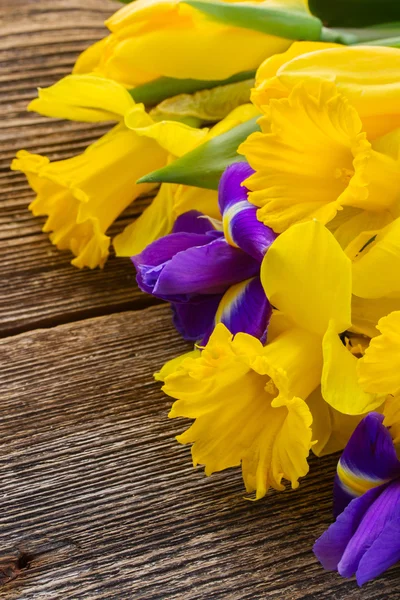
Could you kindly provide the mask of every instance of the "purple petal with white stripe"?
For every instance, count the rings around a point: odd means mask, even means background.
[[[355,575],[360,586],[382,573],[400,559],[400,466],[389,431],[383,424],[383,416],[377,413],[369,413],[357,427],[346,447],[338,466],[338,475],[335,484],[335,495],[339,490],[342,495],[346,493],[353,498],[339,515],[336,520],[316,542],[313,549],[316,555],[326,570],[337,570],[344,578]]]
[[[222,295],[215,296],[202,296],[197,301],[193,301],[186,303],[172,303],[173,317],[174,325],[183,338],[190,341],[201,341],[208,331],[212,330],[216,311]]]
[[[261,262],[268,248],[277,236],[273,230],[266,226],[257,219],[257,208],[247,200],[248,190],[239,184],[254,171],[245,163],[237,163],[227,168],[221,178],[219,189],[219,202],[223,220],[223,227],[226,240],[232,245],[240,248]]]
[[[255,172],[247,162],[238,162],[227,167],[221,176],[218,189],[218,201],[221,214],[223,214],[230,205],[237,202],[238,200],[247,199],[248,189],[241,184]]]
[[[267,327],[271,316],[272,310],[261,284],[260,278],[257,276],[229,288],[222,298],[216,313],[214,325],[222,321],[233,335],[240,332],[247,333],[265,342]],[[204,344],[208,341],[208,338],[212,331],[211,329],[201,343]]]
[[[225,237],[229,243],[240,248],[260,262],[262,261],[266,252],[278,235],[270,228],[266,226],[257,219],[257,208],[251,204],[245,199],[232,204],[223,214],[223,224]]]
[[[358,496],[366,489],[377,486],[400,476],[400,464],[389,431],[383,424],[383,415],[376,413],[369,413],[357,426],[345,448],[339,461],[337,474],[335,479],[334,492],[334,514],[338,516],[352,499]]]
[[[223,239],[215,239],[206,245],[193,247],[176,254],[164,266],[153,289],[153,294],[157,296],[180,302],[189,301],[193,295],[204,294],[209,295],[223,293],[232,285],[256,275],[259,271],[259,263],[240,250],[232,247]]]

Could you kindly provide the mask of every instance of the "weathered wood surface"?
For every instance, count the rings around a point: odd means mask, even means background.
[[[400,597],[399,568],[360,591],[355,582],[347,582],[333,574],[324,573],[311,552],[313,541],[331,520],[331,489],[335,458],[314,461],[311,472],[297,492],[270,493],[266,499],[255,504],[244,500],[240,469],[206,478],[201,470],[192,470],[189,450],[174,442],[174,435],[183,429],[184,421],[169,421],[166,417],[170,403],[151,376],[165,360],[185,350],[185,345],[171,329],[168,308],[156,307],[143,311],[107,316],[7,338],[0,343],[3,417],[0,422],[1,458],[0,534],[3,563],[19,556],[30,565],[4,588],[1,599],[116,599],[203,600],[226,598],[237,600],[269,598],[284,599],[380,599]]]
[[[179,446],[173,438],[186,424],[166,419],[170,404],[151,375],[168,359],[187,349],[172,328],[167,307],[142,309],[149,300],[137,291],[130,261],[111,259],[103,271],[79,271],[70,265],[70,254],[55,251],[26,207],[33,196],[22,175],[9,172],[9,163],[16,150],[23,147],[58,159],[74,155],[104,132],[108,127],[51,120],[23,112],[36,87],[49,85],[68,72],[81,49],[105,33],[101,22],[118,6],[108,0],[0,0],[0,252],[0,336],[9,336],[0,341],[0,383],[2,406],[0,425],[0,598],[7,600],[129,600],[133,599],[160,600],[259,600],[264,599],[291,600],[395,600],[400,597],[400,567],[392,568],[385,576],[359,590],[356,583],[324,572],[310,551],[314,540],[331,521],[331,490],[336,458],[311,459],[311,472],[296,492],[271,493],[258,504],[245,501],[239,469],[206,478],[200,469],[192,470],[189,449]],[[141,199],[116,223],[115,231],[134,217],[147,201]]]
[[[83,151],[85,147],[109,129],[110,125],[77,123],[45,118],[25,110],[28,102],[36,96],[36,88],[50,85],[69,72],[77,56],[88,44],[105,35],[106,31],[102,23],[118,5],[108,0],[0,0],[0,257],[0,278],[2,285],[0,296],[0,335],[8,335],[31,329],[121,310],[140,308],[149,301],[137,288],[133,269],[129,260],[110,259],[104,270],[81,271],[70,266],[72,255],[68,252],[59,253],[40,230],[45,219],[34,218],[26,208],[34,196],[23,174],[10,172],[9,165],[17,150],[22,148],[57,159],[67,158]],[[136,217],[147,203],[141,198],[128,209],[111,230],[114,235]]]

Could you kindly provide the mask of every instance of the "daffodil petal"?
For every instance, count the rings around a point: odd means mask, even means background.
[[[277,98],[286,97],[289,92],[288,88],[280,81],[277,75],[281,67],[301,55],[311,53],[333,47],[338,47],[340,45],[322,42],[296,41],[284,52],[279,53],[267,58],[259,67],[256,74],[256,83],[251,96],[252,102],[261,110],[263,106],[266,106],[272,98]]]
[[[180,185],[174,187],[175,191],[174,196],[174,210],[177,216],[191,210],[196,210],[214,219],[221,219],[221,216],[218,205],[218,193],[216,190],[212,190],[190,186]]]
[[[312,428],[314,444],[312,448],[313,453],[318,457],[331,454],[343,449],[348,441],[355,428],[361,420],[362,415],[346,415],[336,410],[325,401],[322,396],[320,386],[307,398],[307,403],[310,409],[313,420]]]
[[[252,104],[248,103],[238,107],[231,111],[226,117],[216,124],[208,131],[207,140],[218,136],[229,131],[235,127],[244,123],[260,115],[259,109]]]
[[[272,304],[300,327],[323,336],[330,321],[334,321],[337,333],[346,330],[351,324],[350,310],[351,302],[351,264],[332,234],[321,224],[317,220],[295,225],[279,236],[270,247],[263,261],[261,269],[261,279],[267,296]]]
[[[377,328],[382,334],[372,339],[363,357],[358,361],[358,372],[360,385],[367,391],[373,393],[397,394],[400,389],[400,311],[395,311],[384,317],[378,323]]]
[[[75,74],[89,74],[95,71],[99,65],[101,61],[102,54],[106,47],[108,43],[109,36],[98,41],[91,45],[80,54],[73,68],[72,73]]]
[[[377,231],[390,223],[394,219],[389,211],[375,212],[365,210],[347,219],[335,230],[334,234],[339,243],[351,260],[356,256],[365,243],[376,235]]]
[[[358,359],[348,350],[341,340],[334,325],[331,323],[323,339],[323,353],[324,361],[321,382],[322,395],[326,402],[338,411],[348,415],[359,415],[375,409],[383,403],[386,394],[367,393],[363,390],[358,381],[357,366]]]
[[[377,233],[375,238],[359,254],[353,263],[353,293],[358,296],[365,298],[400,297],[400,278],[393,275],[400,271],[400,217],[386,227],[382,229]]]
[[[164,381],[167,376],[175,372],[186,359],[190,359],[188,360],[199,358],[200,354],[200,350],[196,347],[195,349],[185,354],[180,355],[168,361],[163,366],[160,371],[155,373],[154,377],[156,381]]]
[[[352,326],[350,331],[361,334],[370,338],[376,337],[379,333],[377,327],[378,321],[383,317],[394,311],[400,311],[400,298],[385,298],[367,299],[352,295]]]
[[[156,140],[160,146],[175,157],[180,157],[192,150],[204,141],[207,135],[207,129],[198,129],[184,124],[177,121],[162,121],[143,127],[134,126],[131,120],[131,115],[128,113],[125,119],[126,126],[134,131],[139,135],[147,137]]]
[[[122,78],[133,86],[142,81],[147,73],[148,78],[160,75],[178,78],[190,78],[207,80],[224,79],[238,72],[256,69],[265,58],[288,48],[290,41],[243,28],[228,26],[212,21],[193,8],[182,3],[169,1],[145,2],[139,0],[121,9],[106,22],[107,26],[112,32],[112,45],[102,61],[101,68],[105,75],[112,78]]]
[[[289,90],[306,78],[316,82],[320,79],[335,82],[340,92],[348,98],[359,114],[362,120],[364,116],[371,120],[375,116],[374,131],[375,135],[385,133],[398,126],[400,91],[400,49],[375,46],[341,47],[329,48],[302,55],[281,66],[277,74],[280,83]],[[377,126],[382,115],[393,115],[394,121],[387,123],[383,123],[379,129]],[[363,125],[369,125],[367,121]]]
[[[122,120],[124,116],[135,104],[130,94],[123,86],[112,80],[92,75],[68,75],[53,85],[47,88],[38,88],[38,98],[33,100],[28,106],[28,110],[36,112],[46,116],[88,122],[93,122],[115,120]]]
[[[384,425],[390,429],[390,433],[394,444],[398,444],[400,440],[400,394],[395,396],[389,396],[386,400],[383,408],[384,420]]]

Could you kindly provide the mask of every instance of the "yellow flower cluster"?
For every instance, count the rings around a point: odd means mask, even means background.
[[[261,267],[261,284],[273,308],[266,345],[244,332],[234,336],[219,322],[205,347],[167,363],[157,377],[164,382],[164,391],[176,400],[169,415],[195,419],[190,428],[177,439],[191,444],[194,464],[203,463],[207,474],[241,464],[246,490],[261,499],[270,487],[282,490],[284,478],[295,488],[308,469],[307,458],[311,447],[318,456],[342,448],[362,416],[374,409],[383,413],[396,438],[400,440],[400,87],[400,49],[373,45],[348,47],[322,42],[297,42],[264,32],[257,20],[261,6],[276,15],[284,5],[283,27],[290,13],[312,19],[306,0],[254,0],[244,3],[229,0],[221,4],[208,2],[198,9],[180,0],[137,0],[122,8],[106,22],[110,34],[81,54],[72,73],[40,93],[27,108],[47,116],[89,122],[113,122],[112,129],[78,156],[56,161],[21,150],[11,166],[25,173],[36,196],[30,207],[34,214],[48,217],[44,226],[56,247],[73,252],[75,267],[103,267],[110,250],[109,226],[139,195],[152,192],[156,185],[137,181],[181,158],[206,143],[259,116],[260,131],[251,134],[237,149],[255,171],[244,183],[261,222],[279,234],[266,254]],[[194,208],[213,220],[220,218],[217,190],[188,186],[165,178],[149,208],[112,241],[118,257],[139,254],[149,243],[170,232],[176,217]],[[252,29],[233,24],[232,5],[253,13]],[[142,88],[159,91],[153,104],[133,100]],[[172,82],[175,90],[189,84],[189,94],[174,97],[161,88]],[[216,7],[219,18],[212,19],[205,13]],[[250,102],[251,79],[258,67]]]
[[[188,152],[207,139],[229,129],[256,114],[256,107],[244,105],[232,111],[229,116],[210,129],[198,129],[177,121],[154,121],[142,104],[136,104],[126,89],[118,83],[91,75],[70,75],[46,90],[40,90],[39,96],[28,108],[46,115],[85,121],[118,121],[114,128],[87,148],[83,154],[66,160],[51,162],[45,157],[20,151],[10,168],[24,172],[37,196],[30,206],[34,215],[44,215],[48,217],[43,230],[51,232],[51,241],[60,249],[68,249],[76,256],[71,263],[79,267],[103,266],[109,254],[110,239],[105,232],[119,215],[140,195],[152,190],[154,185],[136,183],[139,178]],[[114,240],[118,256],[130,256],[141,251],[146,244],[169,231],[176,216],[198,206],[213,217],[219,216],[216,192],[167,184],[161,187],[152,205],[131,225]]]
[[[50,239],[60,250],[70,250],[75,256],[72,262],[75,266],[92,268],[103,266],[109,254],[110,241],[107,230],[119,215],[140,195],[151,192],[155,185],[136,183],[138,179],[180,157],[207,140],[221,134],[260,113],[256,107],[245,101],[246,87],[239,83],[241,92],[233,103],[227,102],[226,94],[207,93],[196,101],[201,105],[200,115],[209,116],[208,105],[212,106],[211,124],[220,120],[214,127],[196,128],[184,118],[181,96],[173,109],[173,120],[163,120],[165,109],[152,111],[152,117],[141,103],[136,104],[127,89],[168,77],[195,80],[223,80],[239,73],[255,70],[265,58],[288,48],[291,42],[282,38],[210,21],[200,12],[177,0],[138,0],[121,8],[106,23],[111,35],[86,49],[77,61],[72,73],[49,88],[39,90],[39,97],[31,102],[28,109],[46,116],[88,122],[114,121],[118,123],[110,132],[88,147],[82,155],[65,160],[51,162],[45,157],[20,150],[10,168],[24,172],[37,196],[30,206],[34,215],[48,217],[42,231],[51,232]],[[131,256],[141,251],[149,242],[169,232],[176,217],[188,210],[195,208],[215,218],[220,217],[216,191],[167,184],[162,185],[153,203],[138,220],[131,224],[115,240],[114,247],[118,256]],[[304,0],[279,0],[275,5],[300,4],[305,11]]]
[[[252,101],[262,114],[260,132],[252,133],[239,149],[256,172],[244,183],[250,191],[248,200],[258,207],[258,219],[280,234],[267,252],[260,269],[263,288],[274,309],[265,346],[247,334],[233,335],[220,323],[204,349],[165,366],[157,377],[164,381],[164,392],[177,399],[169,415],[196,419],[193,425],[177,440],[192,443],[193,464],[204,463],[207,474],[241,464],[246,489],[260,499],[270,487],[281,490],[283,477],[296,487],[299,478],[307,473],[307,457],[311,448],[318,456],[341,449],[363,415],[373,410],[382,412],[396,439],[400,439],[400,55],[399,49],[379,47],[340,47],[333,44],[294,43],[287,52],[266,60],[258,70]]]

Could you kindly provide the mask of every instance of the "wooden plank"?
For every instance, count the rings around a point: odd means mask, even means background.
[[[2,283],[0,295],[0,336],[8,335],[38,327],[42,327],[121,310],[140,308],[149,304],[149,299],[136,287],[134,270],[129,260],[111,258],[104,270],[81,271],[70,265],[72,255],[68,252],[59,253],[50,243],[47,234],[40,232],[44,219],[34,218],[26,208],[34,196],[23,175],[9,170],[10,163],[17,150],[22,148],[57,159],[67,158],[82,152],[85,147],[109,129],[111,125],[78,123],[45,118],[25,111],[26,105],[36,94],[36,87],[50,85],[69,72],[78,54],[92,42],[106,34],[103,22],[119,5],[108,0],[29,0],[3,0],[0,4],[0,21],[2,32],[0,40],[0,210],[0,279]],[[149,201],[141,199],[133,204],[116,223],[110,233],[114,235],[140,214]]]
[[[0,422],[1,493],[0,498],[0,571],[4,579],[16,576],[1,589],[0,596],[6,600],[83,599],[209,600],[214,599],[246,600],[273,599],[286,600],[393,599],[400,597],[399,566],[360,590],[355,583],[323,571],[311,551],[313,540],[331,523],[331,493],[336,457],[312,461],[311,471],[297,491],[273,492],[257,504],[244,500],[239,468],[206,479],[201,469],[192,470],[189,449],[178,445],[173,436],[184,429],[185,421],[166,419],[171,400],[163,395],[151,375],[168,359],[187,349],[171,327],[169,311],[163,306],[140,312],[128,312],[23,334],[0,341],[3,416]]]

